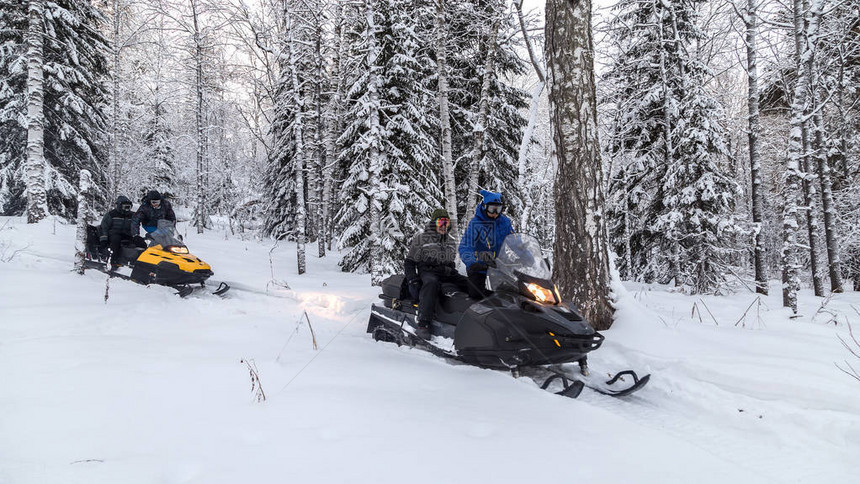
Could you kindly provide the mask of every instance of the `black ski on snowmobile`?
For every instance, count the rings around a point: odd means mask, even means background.
[[[149,245],[146,249],[136,247],[130,244],[122,246],[119,261],[120,265],[133,268],[130,276],[111,269],[107,255],[101,252],[98,247],[99,237],[98,227],[89,226],[88,231],[85,267],[98,270],[111,276],[145,285],[154,283],[176,289],[179,296],[185,297],[197,290],[205,288],[205,282],[213,273],[209,265],[189,252],[187,246],[176,236],[174,224],[167,220],[159,220],[157,230],[148,235]],[[220,296],[226,293],[231,287],[222,281],[213,293]]]
[[[650,375],[639,377],[633,370],[623,370],[604,382],[589,374],[586,354],[601,347],[604,337],[590,326],[574,307],[561,301],[558,290],[551,280],[551,270],[542,256],[537,239],[524,234],[512,234],[506,238],[496,259],[496,267],[488,269],[488,279],[494,293],[478,302],[457,290],[456,286],[443,284],[435,319],[431,324],[431,340],[424,340],[417,336],[416,305],[408,297],[403,275],[394,275],[383,281],[382,304],[373,304],[367,330],[375,340],[423,348],[439,356],[483,367],[508,370],[516,376],[521,374],[533,376],[545,390],[560,381],[562,389],[556,393],[575,399],[585,386],[611,396],[628,395],[640,389],[648,382]],[[580,367],[573,372],[568,367],[575,361]]]

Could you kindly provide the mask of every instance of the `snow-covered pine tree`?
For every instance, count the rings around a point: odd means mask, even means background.
[[[266,214],[264,222],[264,233],[277,239],[283,239],[295,235],[296,193],[295,189],[296,171],[296,146],[292,120],[296,117],[299,107],[295,104],[287,52],[280,51],[283,46],[279,46],[277,61],[279,76],[275,84],[273,100],[274,110],[269,131],[272,141],[264,184],[264,198],[267,202]]]
[[[145,165],[140,167],[149,173],[141,173],[146,181],[148,186],[161,192],[173,195],[177,194],[176,183],[176,168],[175,152],[173,145],[175,134],[169,119],[169,113],[167,105],[169,97],[165,80],[164,61],[161,52],[162,46],[157,46],[158,52],[153,63],[151,72],[152,78],[149,84],[148,97],[145,101],[146,121],[143,133],[143,144],[145,148]]]
[[[516,17],[505,11],[502,1],[447,0],[449,91],[453,154],[456,167],[455,178],[458,182],[458,199],[463,205],[461,229],[474,214],[465,212],[478,201],[478,193],[469,193],[468,179],[473,167],[478,170],[477,187],[502,191],[505,197],[507,215],[516,220],[521,210],[521,197],[519,183],[519,150],[527,120],[522,112],[529,108],[529,93],[513,86],[509,79],[527,74],[527,63],[518,55],[519,25]],[[495,50],[492,71],[489,76],[487,126],[480,126],[481,95],[485,78],[483,68],[487,64],[487,54]],[[484,160],[478,161],[475,148],[477,132],[481,132]],[[494,36],[495,21],[499,30]]]
[[[312,80],[316,75],[314,40],[317,30],[313,22],[314,14],[307,5],[294,5],[284,1],[281,5],[278,40],[276,45],[278,73],[275,89],[274,111],[270,131],[273,139],[268,171],[265,183],[270,206],[267,212],[265,232],[277,238],[291,237],[296,240],[298,269],[300,274],[305,272],[305,245],[307,234],[308,205],[306,201],[308,172],[312,168],[313,150],[319,148],[312,143],[316,137],[313,133],[319,126],[315,122],[314,89]]]
[[[609,212],[617,251],[631,264],[630,275],[688,285],[697,293],[717,291],[726,278],[733,237],[728,236],[740,230],[734,212],[734,201],[741,188],[727,174],[720,107],[704,90],[710,73],[696,56],[696,42],[702,34],[696,25],[697,12],[702,0],[622,0],[615,8],[618,15],[612,20],[614,44],[619,49],[606,78],[616,86],[617,96],[609,152],[613,157],[609,199],[614,206]]]
[[[432,11],[414,7],[414,3],[407,0],[366,1],[364,19],[354,18],[362,39],[363,63],[352,72],[360,73],[347,95],[345,118],[347,124],[340,140],[342,146],[341,161],[349,165],[347,176],[340,190],[340,207],[335,220],[341,232],[339,247],[348,250],[340,265],[346,271],[370,271],[373,284],[378,284],[384,275],[401,271],[408,239],[425,225],[432,209],[441,205],[443,183],[436,164],[440,156],[434,135],[438,129],[438,120],[431,114],[436,112],[435,93],[427,82],[436,67],[416,33],[423,19],[432,19]]]
[[[96,201],[102,203],[106,184],[105,174],[102,163],[105,144],[106,108],[106,88],[108,43],[99,32],[103,17],[91,2],[82,0],[56,0],[44,3],[43,24],[43,69],[44,76],[43,113],[46,202],[49,212],[67,218],[73,217],[77,204],[77,181],[79,170],[86,169],[92,173]],[[27,203],[24,183],[27,127],[24,121],[27,111],[26,90],[27,72],[25,35],[27,28],[29,2],[17,0],[0,0],[0,124],[4,133],[0,142],[0,212],[6,215],[23,213]]]
[[[0,132],[5,133],[0,138],[0,212],[4,215],[25,213],[26,200],[22,195],[25,188],[23,182],[22,162],[25,156],[26,142],[26,124],[22,123],[23,115],[26,111],[26,102],[25,91],[27,71],[23,34],[28,28],[27,10],[19,7],[19,0],[0,0]]]

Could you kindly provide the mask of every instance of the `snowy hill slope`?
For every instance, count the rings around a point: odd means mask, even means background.
[[[48,221],[36,226],[1,218],[0,253],[0,277],[0,483],[18,483],[460,482],[741,483],[847,483],[856,480],[856,457],[860,449],[860,384],[834,367],[850,356],[836,337],[847,334],[846,319],[860,332],[860,294],[835,295],[819,312],[822,300],[803,293],[800,318],[791,320],[779,303],[778,288],[735,325],[756,297],[748,292],[731,297],[690,297],[655,286],[629,285],[621,294],[619,318],[602,349],[590,357],[593,370],[632,368],[654,374],[648,387],[624,400],[586,392],[576,401],[543,392],[530,380],[444,361],[423,352],[374,342],[365,332],[369,306],[377,296],[366,276],[340,273],[335,258],[308,258],[309,274],[296,276],[294,247],[282,243],[270,253],[271,244],[240,240],[212,232],[185,236],[191,251],[213,265],[217,279],[241,283],[223,300],[207,294],[179,300],[168,288],[111,280],[105,303],[106,276],[95,271],[83,276],[71,274],[74,228]],[[268,401],[255,403],[244,358],[254,362]],[[307,324],[296,324],[306,310],[320,349],[314,350]],[[289,290],[269,285],[272,279],[289,284]]]

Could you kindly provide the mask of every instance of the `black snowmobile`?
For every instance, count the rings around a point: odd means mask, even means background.
[[[417,305],[409,298],[403,275],[394,275],[383,281],[382,305],[373,304],[367,331],[376,340],[421,347],[437,355],[484,367],[509,370],[516,376],[523,374],[542,380],[541,388],[548,389],[558,380],[563,388],[556,393],[575,399],[586,386],[599,392],[615,396],[627,395],[640,389],[648,382],[650,375],[640,377],[632,370],[621,371],[608,381],[599,381],[588,375],[587,354],[601,346],[604,337],[593,329],[574,307],[561,301],[557,287],[552,283],[550,265],[542,258],[539,242],[526,234],[512,234],[506,238],[496,259],[496,267],[488,269],[488,281],[494,293],[478,302],[452,285],[443,284],[442,293],[436,308],[436,318],[431,325],[431,340],[423,340],[416,335],[416,319]],[[569,368],[574,361],[579,364],[578,370]]]
[[[190,294],[196,289],[205,287],[205,281],[214,274],[209,265],[189,252],[187,247],[176,234],[173,222],[163,219],[158,221],[157,229],[146,236],[150,243],[146,249],[135,247],[130,241],[122,246],[119,263],[132,268],[130,276],[110,269],[108,254],[99,249],[99,228],[92,225],[88,227],[87,242],[87,257],[85,261],[85,267],[99,270],[112,276],[146,285],[153,283],[174,288],[180,296],[184,297]],[[230,289],[228,284],[221,282],[213,294],[222,295]]]

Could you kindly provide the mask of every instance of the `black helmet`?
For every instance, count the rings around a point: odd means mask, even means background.
[[[160,193],[156,190],[152,190],[150,191],[149,191],[146,197],[148,201],[158,200],[162,200],[162,197]]]
[[[131,211],[132,207],[132,201],[124,196],[121,195],[117,197],[115,204],[117,210]]]

